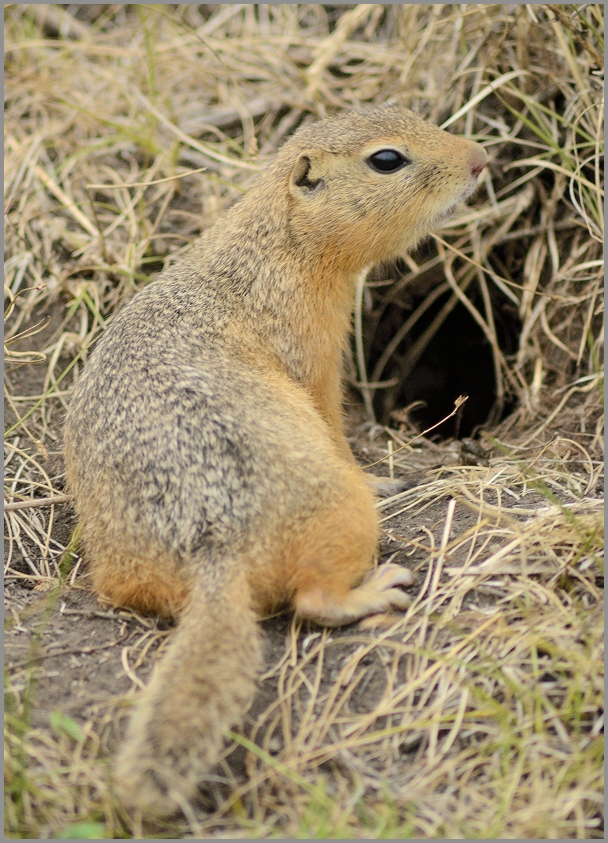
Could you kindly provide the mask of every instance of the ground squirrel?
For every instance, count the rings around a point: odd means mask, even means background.
[[[198,784],[217,757],[226,731],[239,721],[251,699],[262,656],[257,618],[284,606],[321,625],[338,626],[390,608],[405,608],[409,597],[398,587],[413,582],[409,570],[389,563],[372,570],[379,529],[371,482],[356,464],[343,431],[341,367],[350,327],[355,279],[367,265],[403,253],[440,224],[475,187],[487,157],[479,144],[448,134],[399,106],[387,106],[325,119],[297,130],[244,198],[199,238],[185,256],[135,297],[117,316],[96,347],[76,388],[66,420],[65,450],[69,487],[73,495],[95,592],[116,604],[180,619],[170,647],[137,704],[116,768],[124,802],[158,814],[170,813],[195,795]]]

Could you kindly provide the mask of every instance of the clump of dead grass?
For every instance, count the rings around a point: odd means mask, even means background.
[[[244,191],[284,138],[304,120],[393,97],[454,132],[472,135],[486,146],[492,160],[477,198],[417,257],[409,257],[396,274],[359,287],[351,379],[361,388],[370,417],[386,418],[399,404],[399,387],[458,303],[466,306],[491,348],[496,387],[495,421],[509,402],[516,410],[484,434],[485,457],[470,465],[459,447],[438,445],[404,422],[401,430],[372,428],[371,454],[402,474],[417,473],[418,486],[381,506],[388,542],[418,574],[417,593],[405,617],[373,634],[363,628],[345,636],[291,627],[284,656],[264,677],[277,688],[276,700],[238,741],[247,747],[248,781],[234,779],[210,815],[198,814],[159,830],[166,836],[238,836],[601,837],[602,664],[601,397],[603,333],[602,256],[603,216],[603,10],[601,6],[250,6],[12,6],[5,8],[5,230],[6,402],[11,415],[5,435],[6,576],[43,591],[62,581],[73,551],[59,525],[63,511],[60,423],[88,349],[115,311]],[[80,724],[57,717],[49,730],[29,728],[28,708],[35,667],[8,678],[6,835],[142,836],[119,809],[107,772],[107,748],[99,743],[99,722]],[[494,311],[498,299],[513,309],[521,326],[514,353],[502,349]],[[408,312],[407,290],[436,271],[441,274],[427,296]],[[446,296],[440,311],[412,344],[408,339],[437,295]],[[402,314],[400,323],[382,321],[391,307]],[[76,582],[80,563],[77,556],[68,584]]]

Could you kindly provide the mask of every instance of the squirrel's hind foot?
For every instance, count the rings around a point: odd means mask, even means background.
[[[378,498],[388,498],[415,487],[417,484],[409,480],[401,479],[393,479],[386,477],[373,475],[366,472],[366,477],[372,489]]]
[[[344,594],[334,594],[321,587],[298,595],[296,605],[298,616],[310,619],[322,625],[331,627],[345,625],[367,616],[386,612],[393,608],[406,610],[412,602],[410,595],[403,592],[399,586],[407,587],[413,584],[414,579],[410,570],[401,566],[389,563],[380,566],[360,585]]]

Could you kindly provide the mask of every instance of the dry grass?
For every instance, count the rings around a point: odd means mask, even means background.
[[[5,227],[6,405],[10,416],[5,435],[6,577],[48,594],[50,615],[60,587],[78,586],[81,562],[68,546],[60,453],[62,416],[90,345],[114,312],[240,195],[285,137],[303,121],[349,107],[395,98],[438,123],[483,142],[492,160],[476,199],[418,254],[375,274],[358,291],[356,334],[349,374],[362,391],[369,420],[385,422],[399,403],[400,388],[459,301],[467,308],[491,348],[497,399],[481,439],[487,458],[471,459],[460,446],[418,438],[406,412],[400,429],[369,427],[369,463],[381,458],[398,474],[414,473],[418,486],[381,505],[388,542],[417,573],[416,599],[404,618],[371,633],[365,627],[340,634],[291,626],[284,653],[263,680],[277,689],[276,699],[237,742],[248,747],[246,783],[224,765],[231,786],[218,794],[219,806],[146,833],[167,837],[410,837],[585,838],[602,836],[602,596],[603,108],[603,9],[600,5],[360,6],[11,6],[5,9]],[[6,836],[138,837],[143,830],[123,814],[111,789],[105,729],[120,706],[82,725],[57,713],[48,728],[32,728],[29,719],[38,665],[28,663],[8,676]],[[138,666],[159,634],[143,624],[125,665],[136,689]],[[505,349],[497,320],[503,307],[519,322],[516,347]],[[430,324],[424,312],[439,293],[445,295]],[[12,621],[27,624],[17,607]],[[423,291],[412,307],[411,289]],[[497,424],[506,405],[514,410]]]

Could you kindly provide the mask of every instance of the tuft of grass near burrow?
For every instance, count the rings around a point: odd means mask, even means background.
[[[124,815],[113,788],[101,717],[79,724],[57,711],[46,729],[31,727],[30,714],[39,667],[34,661],[6,675],[5,836],[87,839],[143,837],[600,838],[602,833],[603,627],[602,427],[603,345],[603,7],[598,4],[354,6],[293,5],[104,6],[8,4],[5,8],[5,400],[9,416],[5,434],[5,578],[36,590],[51,610],[60,588],[75,587],[83,567],[76,547],[60,524],[66,507],[61,460],[61,421],[90,348],[116,311],[241,195],[289,133],[304,121],[393,97],[437,123],[482,142],[492,159],[478,194],[423,251],[358,287],[354,346],[346,373],[362,394],[368,414],[370,460],[384,459],[390,470],[423,478],[415,488],[379,505],[386,537],[417,575],[415,601],[403,618],[372,632],[364,627],[340,636],[291,626],[284,654],[263,678],[277,687],[276,697],[237,742],[246,750],[247,781],[234,780],[212,809],[151,829]],[[440,446],[406,418],[400,431],[372,423],[398,408],[399,387],[460,302],[484,333],[493,358],[498,403],[480,439],[488,458],[469,466],[457,442]],[[512,354],[500,348],[497,300],[516,314],[521,328]],[[437,270],[440,280],[411,311],[407,291]],[[410,346],[406,337],[422,324],[432,296],[447,296],[438,314]],[[393,307],[402,314],[399,324],[385,318]],[[509,402],[516,409],[496,425]]]

